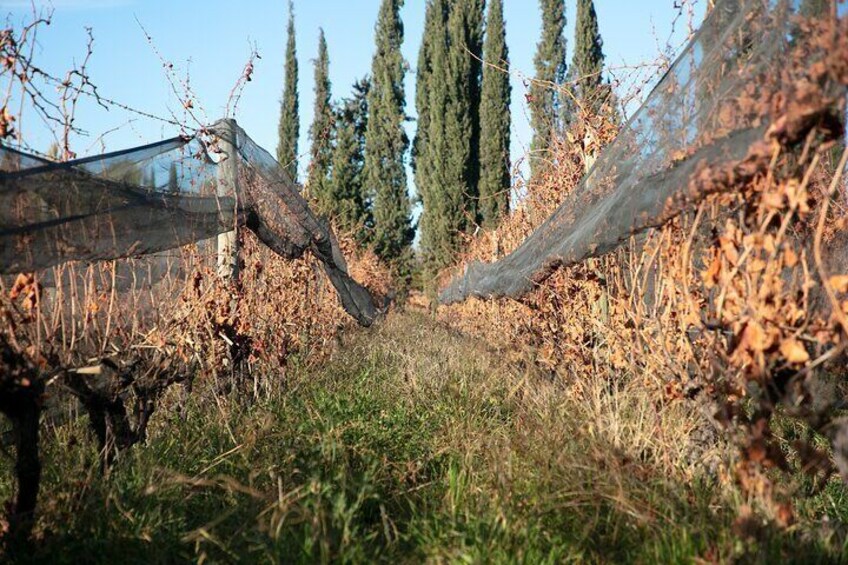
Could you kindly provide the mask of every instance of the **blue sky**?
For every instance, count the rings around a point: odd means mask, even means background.
[[[60,77],[85,54],[86,26],[93,28],[95,42],[89,72],[102,95],[164,118],[173,113],[182,117],[182,109],[170,90],[160,60],[146,40],[139,23],[148,31],[161,55],[176,66],[178,76],[185,78],[187,70],[197,101],[210,122],[221,116],[232,88],[254,44],[260,52],[253,81],[248,84],[236,116],[251,138],[274,153],[282,81],[287,5],[286,0],[52,0],[55,12],[52,26],[41,30],[35,55],[37,64]],[[329,47],[334,99],[348,94],[353,81],[369,72],[373,48],[373,31],[380,0],[295,0],[298,56],[300,61],[301,153],[308,151],[307,132],[313,108],[312,62],[317,51],[318,28],[324,27]],[[667,45],[678,47],[687,37],[687,17],[679,18],[672,34],[672,24],[678,12],[675,0],[595,0],[608,65],[621,77],[629,73],[624,67],[655,60]],[[513,72],[513,156],[518,160],[525,152],[530,140],[524,78],[533,75],[532,61],[541,24],[536,0],[504,0]],[[147,143],[179,133],[175,127],[113,109],[108,112],[85,99],[79,108],[77,124],[90,134],[74,140],[74,148],[80,156]],[[402,12],[406,35],[403,52],[411,68],[407,80],[408,113],[414,117],[414,67],[422,34],[425,0],[407,0]],[[30,146],[44,151],[52,140],[31,111],[20,125]],[[18,23],[31,11],[29,0],[0,0],[0,16],[7,16],[13,24]],[[567,0],[569,61],[571,56],[575,0]],[[695,23],[700,22],[704,1],[696,2]],[[307,167],[306,157],[301,159],[301,171]],[[642,71],[641,77],[651,76],[651,69]],[[415,123],[408,124],[411,139]]]

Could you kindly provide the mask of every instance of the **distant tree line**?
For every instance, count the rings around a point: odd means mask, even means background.
[[[349,97],[333,102],[329,74],[330,61],[325,35],[321,29],[314,71],[315,98],[305,190],[322,212],[333,218],[343,230],[355,233],[360,243],[371,246],[382,259],[397,265],[409,265],[415,229],[412,219],[412,201],[407,192],[406,160],[409,155],[423,212],[419,221],[421,259],[431,275],[454,262],[464,234],[493,226],[509,211],[511,180],[510,142],[511,132],[511,102],[510,65],[503,0],[455,0],[426,0],[425,26],[417,62],[415,96],[418,129],[411,144],[403,127],[407,119],[404,80],[408,65],[400,53],[405,31],[399,14],[404,0],[382,0],[375,29],[375,48],[370,75],[356,82]],[[611,89],[603,76],[604,54],[593,0],[578,0],[574,55],[570,70],[566,63],[565,0],[539,0],[543,26],[534,61],[535,75],[527,94],[533,132],[530,160],[532,176],[541,175],[550,164],[548,149],[580,107],[596,112],[610,99]],[[290,1],[285,64],[285,78],[279,128],[278,162],[297,180],[299,124],[294,10]]]

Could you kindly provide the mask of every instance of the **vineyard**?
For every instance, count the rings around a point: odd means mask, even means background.
[[[605,101],[577,104],[564,128],[555,132],[528,181],[517,177],[512,210],[439,240],[436,230],[455,206],[438,202],[434,181],[454,182],[439,167],[438,108],[429,109],[429,141],[421,133],[411,149],[423,196],[420,249],[412,250],[409,226],[387,211],[401,189],[351,197],[323,191],[314,171],[324,157],[316,149],[305,188],[287,162],[260,147],[232,117],[181,129],[174,139],[79,159],[69,149],[76,103],[86,96],[106,105],[83,64],[63,79],[46,74],[34,59],[34,35],[50,21],[40,18],[0,32],[0,65],[9,91],[0,115],[0,405],[3,415],[0,496],[8,500],[1,524],[4,557],[14,562],[323,562],[422,561],[445,562],[840,562],[848,559],[848,155],[845,143],[848,84],[848,23],[841,2],[719,0],[627,121],[611,108],[612,89],[600,83],[592,91]],[[356,119],[333,134],[338,149],[347,133],[365,165],[344,183],[382,182],[396,168],[368,136],[391,123],[379,86],[379,48],[367,97],[370,113],[361,142]],[[26,145],[11,110],[14,101],[60,126],[58,153],[43,155]],[[230,96],[234,107],[254,72],[254,53]],[[338,112],[339,120],[360,110],[356,99]],[[443,69],[430,51],[433,77]],[[333,212],[330,194],[347,207]],[[56,102],[39,85],[58,91]],[[368,214],[350,211],[369,202]]]

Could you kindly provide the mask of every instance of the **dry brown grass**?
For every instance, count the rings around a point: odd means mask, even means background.
[[[542,369],[583,401],[586,430],[608,436],[610,445],[629,453],[653,452],[659,461],[678,462],[686,452],[747,495],[779,524],[791,525],[793,512],[784,495],[793,490],[774,478],[778,468],[821,487],[835,471],[829,451],[812,435],[835,436],[838,398],[833,383],[844,388],[844,311],[848,311],[844,244],[847,217],[844,192],[838,173],[845,164],[830,145],[817,145],[815,129],[802,152],[775,149],[770,168],[729,194],[709,197],[698,209],[631,241],[616,252],[555,273],[523,299],[475,300],[439,309],[439,318],[468,334],[479,336],[511,358]],[[500,226],[471,240],[463,260],[491,261],[511,251],[554,210],[582,174],[587,151],[578,144],[564,140],[551,150],[557,169],[528,187],[528,197]],[[727,432],[742,447],[737,457],[714,457],[718,431]],[[578,128],[591,128],[595,138],[607,143],[615,133],[611,125],[588,117]],[[783,417],[809,426],[812,436],[797,439],[782,428]],[[584,139],[585,132],[579,130],[568,139]]]
[[[3,335],[17,353],[34,363],[46,377],[46,401],[60,410],[67,391],[81,400],[86,408],[114,404],[119,413],[106,412],[102,449],[118,451],[144,438],[146,426],[166,388],[178,382],[190,389],[200,386],[221,392],[233,390],[256,399],[284,383],[291,362],[319,364],[343,332],[356,324],[342,309],[332,285],[326,279],[317,260],[307,257],[290,262],[274,255],[247,233],[242,235],[240,279],[232,284],[215,275],[214,242],[206,242],[151,257],[89,265],[67,264],[43,273],[24,275],[3,284],[0,306],[4,322]],[[358,250],[350,240],[343,241],[353,271],[378,296],[388,289],[389,274],[369,251]]]

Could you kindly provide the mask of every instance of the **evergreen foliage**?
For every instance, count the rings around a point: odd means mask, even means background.
[[[433,0],[431,9],[434,13],[430,39],[430,84],[428,88],[429,123],[427,145],[422,149],[428,169],[425,174],[426,183],[422,188],[421,196],[424,209],[421,220],[421,244],[427,266],[436,269],[446,266],[454,252],[458,234],[463,227],[463,192],[466,179],[463,168],[467,158],[462,149],[457,153],[451,143],[449,129],[454,135],[460,127],[467,136],[469,124],[457,125],[458,116],[451,100],[451,77],[448,28],[451,17],[450,0]]]
[[[365,148],[365,136],[368,120],[368,104],[367,99],[370,88],[370,81],[367,77],[355,83],[352,97],[342,101],[335,113],[336,127],[336,143],[332,156],[332,170],[329,185],[328,211],[336,220],[340,229],[346,232],[355,231],[360,244],[368,242],[369,230],[374,227],[371,212],[372,197],[366,192],[363,175]]]
[[[411,204],[407,194],[405,160],[409,142],[404,128],[405,116],[405,94],[403,81],[406,70],[406,64],[400,51],[403,40],[404,30],[399,12],[404,0],[382,0],[375,31],[376,41],[376,50],[372,63],[372,85],[368,97],[369,116],[366,133],[365,183],[374,193],[374,250],[382,259],[396,262],[407,255],[414,235],[411,220]]]
[[[473,227],[477,221],[477,204],[479,172],[479,107],[482,48],[481,41],[484,4],[483,0],[433,0],[428,6],[425,24],[425,36],[419,58],[419,82],[417,103],[424,119],[416,144],[416,181],[424,207],[421,223],[422,235],[421,244],[429,269],[437,270],[451,263],[458,247],[461,233]]]
[[[510,111],[511,93],[509,70],[509,59],[503,10],[503,0],[491,0],[486,27],[486,37],[483,55],[487,64],[483,70],[480,111],[480,157],[479,210],[484,226],[490,227],[496,224],[499,219],[508,212],[509,206],[510,172],[510,137],[511,115]]]
[[[464,18],[463,27],[464,43],[457,38],[452,39],[451,47],[458,57],[466,58],[471,70],[466,78],[468,86],[469,106],[471,127],[470,132],[470,155],[468,167],[468,183],[467,192],[469,211],[473,211],[475,222],[479,223],[482,219],[478,204],[479,192],[479,181],[481,173],[480,155],[481,145],[481,128],[480,113],[482,90],[483,56],[484,34],[486,10],[486,0],[454,0],[456,4],[455,9],[460,10]]]
[[[604,65],[603,42],[599,31],[597,15],[593,0],[577,0],[574,52],[571,69],[574,82],[573,90],[580,106],[591,113],[597,113],[609,96],[609,88],[602,77]]]
[[[531,175],[535,178],[547,168],[549,160],[547,153],[551,145],[554,135],[559,129],[560,110],[564,101],[559,89],[565,79],[567,69],[566,60],[566,45],[564,35],[566,20],[564,0],[539,0],[542,16],[542,36],[537,46],[537,51],[534,59],[535,79],[530,87],[529,98],[533,136],[531,144]]]
[[[287,29],[287,38],[284,91],[281,103],[281,112],[278,131],[279,137],[277,149],[277,160],[280,164],[289,174],[293,181],[297,183],[298,161],[298,141],[300,129],[299,120],[299,107],[297,82],[298,78],[298,66],[296,48],[294,13],[293,4],[289,1],[289,17]]]
[[[417,117],[416,133],[412,149],[412,165],[418,194],[420,198],[429,185],[429,179],[428,175],[431,164],[427,159],[428,155],[427,148],[429,139],[430,109],[429,90],[432,72],[432,45],[437,24],[443,19],[444,14],[437,11],[433,0],[427,0],[425,15],[424,31],[419,52],[416,73],[416,93],[415,98]]]
[[[324,33],[322,28],[319,35],[318,56],[315,62],[315,100],[312,125],[309,134],[311,141],[310,153],[311,157],[308,179],[306,187],[310,195],[316,199],[319,209],[323,214],[332,212],[330,180],[330,169],[333,156],[332,136],[334,121],[334,116],[330,101],[331,93],[331,84],[329,78],[329,59],[327,45]]]

